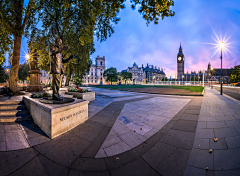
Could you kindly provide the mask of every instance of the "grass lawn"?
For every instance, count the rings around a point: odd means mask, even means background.
[[[155,85],[108,85],[104,86],[105,85],[101,86],[93,86],[99,88],[114,89],[125,90],[129,90],[133,88],[140,88],[153,87],[166,88],[179,89],[183,89],[188,90],[192,92],[201,92],[203,91],[203,87],[201,86],[171,86]]]

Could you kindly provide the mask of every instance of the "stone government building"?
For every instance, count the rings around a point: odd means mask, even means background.
[[[160,67],[157,68],[157,66],[149,65],[147,64],[146,68],[145,66],[144,68],[143,63],[141,67],[140,67],[134,62],[133,66],[131,67],[129,67],[125,70],[120,71],[123,72],[128,72],[132,73],[132,81],[137,84],[151,83],[155,83],[156,81],[160,81],[166,76],[163,70],[163,67],[160,71]]]
[[[83,77],[83,84],[102,84],[106,83],[105,78],[104,79],[103,74],[106,68],[105,63],[105,56],[101,57],[97,56],[95,60],[95,63],[91,65],[89,73],[85,73],[87,74]]]

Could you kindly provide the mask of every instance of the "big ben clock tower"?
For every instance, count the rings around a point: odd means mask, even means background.
[[[177,59],[177,77],[179,81],[182,80],[182,76],[184,75],[184,58],[185,60],[184,55],[182,51],[181,43],[180,42],[179,54],[178,52]]]

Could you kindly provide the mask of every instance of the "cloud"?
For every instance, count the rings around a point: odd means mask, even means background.
[[[158,67],[165,68],[166,74],[175,74],[177,69],[177,55],[180,43],[181,41],[185,58],[185,71],[195,70],[196,71],[206,69],[209,62],[211,62],[213,67],[219,67],[220,59],[220,53],[216,53],[214,57],[210,58],[216,50],[210,49],[214,46],[200,43],[214,43],[214,40],[211,39],[215,37],[212,27],[219,35],[226,32],[229,36],[233,30],[237,30],[230,40],[239,38],[240,34],[239,27],[239,13],[240,1],[236,0],[231,2],[214,0],[210,2],[186,0],[184,1],[176,1],[173,9],[177,14],[173,17],[166,18],[157,25],[151,24],[147,28],[146,23],[137,10],[133,11],[127,2],[126,8],[118,15],[121,17],[121,21],[115,26],[115,33],[107,41],[100,43],[96,41],[96,52],[92,56],[93,59],[97,55],[105,55],[107,67],[116,67],[119,71],[133,65],[134,60],[138,65],[147,64],[155,65]],[[224,67],[232,67],[237,64],[239,64],[239,50],[231,48],[231,51],[236,55],[234,56],[231,54],[223,60]],[[236,48],[239,48],[239,42],[234,44]]]

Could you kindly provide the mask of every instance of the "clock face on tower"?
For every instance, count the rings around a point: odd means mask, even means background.
[[[181,57],[178,57],[178,61],[181,61]]]

